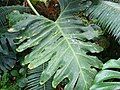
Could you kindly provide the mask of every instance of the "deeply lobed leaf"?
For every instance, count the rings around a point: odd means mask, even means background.
[[[43,71],[40,79],[40,83],[43,84],[47,81],[54,75],[52,86],[55,88],[60,82],[66,78],[70,79],[69,80],[69,83],[65,86],[65,90],[74,90],[72,89],[79,90],[88,90],[92,84],[97,71],[95,68],[100,68],[102,67],[102,63],[97,57],[93,56],[87,55],[88,52],[94,53],[98,53],[102,51],[102,47],[101,47],[94,43],[88,41],[94,39],[97,35],[93,31],[94,29],[90,26],[85,26],[79,18],[73,15],[81,9],[80,5],[81,1],[77,0],[73,1],[74,0],[69,0],[63,1],[65,0],[60,0],[61,12],[60,16],[58,18],[55,22],[48,19],[42,16],[27,15],[27,18],[24,19],[19,22],[12,27],[11,32],[20,32],[20,36],[18,37],[20,46],[18,47],[17,52],[21,52],[29,48],[32,48],[32,52],[26,56],[24,61],[23,64],[30,64],[27,66],[31,69],[35,68],[45,63],[45,62],[49,62],[47,68]],[[24,17],[27,14],[18,14],[18,13],[13,15],[16,17],[20,15]],[[88,38],[88,33],[92,34],[92,38]],[[12,14],[8,17],[13,17]]]

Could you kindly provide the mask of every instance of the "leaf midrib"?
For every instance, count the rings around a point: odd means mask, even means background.
[[[80,70],[81,76],[82,76],[85,83],[85,87],[87,88],[86,79],[85,81],[84,75],[82,71],[81,64],[80,66],[79,61],[78,57],[77,57],[75,52],[68,40],[61,28],[57,22],[56,20],[55,25],[59,28],[57,29],[61,32],[62,36],[66,39],[65,40],[70,48],[76,60],[76,61],[78,64]]]

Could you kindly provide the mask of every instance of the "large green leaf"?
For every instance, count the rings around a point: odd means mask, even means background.
[[[107,63],[106,62],[103,66],[102,72],[101,70],[96,76],[95,81],[94,79],[94,84],[91,88],[91,90],[119,90],[120,88],[120,70],[119,72],[120,68],[120,59],[116,60],[112,59],[113,60],[109,60]]]
[[[48,19],[42,16],[27,15],[27,19],[22,20],[13,26],[9,31],[13,32],[17,32],[20,31],[20,36],[18,37],[20,45],[17,49],[18,52],[21,52],[29,48],[32,48],[32,52],[26,56],[23,65],[28,64],[28,68],[32,69],[37,67],[45,63],[45,62],[49,62],[47,67],[42,73],[40,80],[40,84],[44,84],[47,81],[54,75],[52,86],[55,88],[60,82],[66,78],[68,78],[69,82],[65,87],[65,90],[73,90],[73,88],[76,90],[88,90],[92,84],[97,71],[95,68],[100,68],[102,67],[102,63],[97,57],[93,56],[87,55],[88,52],[94,53],[98,53],[103,50],[102,48],[94,43],[91,43],[89,40],[93,39],[98,36],[94,30],[91,26],[85,26],[80,18],[74,16],[74,13],[75,14],[83,8],[80,0],[60,0],[61,12],[60,16],[58,18],[55,22]],[[8,16],[13,18],[12,14]],[[23,18],[26,14],[22,14]],[[13,14],[16,15],[17,17],[17,14]]]
[[[118,3],[114,3],[109,1],[103,1],[97,5],[93,5],[88,9],[86,14],[91,18],[99,20],[98,21],[98,25],[99,25],[104,29],[106,29],[111,35],[112,33],[113,37],[114,35],[120,44],[120,25],[119,21],[120,23],[120,17],[119,19],[120,15],[120,5]]]

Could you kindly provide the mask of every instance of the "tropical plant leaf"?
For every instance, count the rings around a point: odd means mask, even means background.
[[[94,43],[89,42],[89,40],[93,39],[97,36],[95,32],[92,32],[95,30],[90,26],[85,26],[80,18],[74,16],[74,13],[75,14],[81,10],[81,8],[83,8],[80,0],[69,0],[63,1],[65,0],[60,0],[61,12],[60,16],[58,18],[55,22],[46,18],[42,16],[40,16],[28,15],[27,19],[22,20],[13,26],[9,31],[13,32],[17,32],[20,31],[20,36],[16,39],[20,39],[19,44],[21,44],[17,49],[18,52],[21,52],[31,47],[33,51],[25,57],[23,64],[29,64],[27,68],[33,69],[45,63],[45,62],[49,62],[47,67],[42,73],[40,80],[40,84],[44,84],[47,81],[54,75],[52,85],[55,89],[60,82],[66,78],[68,78],[69,82],[65,87],[65,90],[73,90],[73,88],[76,90],[88,90],[91,86],[97,71],[95,68],[100,68],[102,67],[102,63],[97,57],[93,56],[87,55],[87,52],[96,53],[100,53],[103,49],[99,46]],[[92,38],[88,39],[88,33],[92,33]],[[20,14],[23,16],[24,18],[24,14]],[[8,16],[11,17],[11,15]]]
[[[120,26],[119,28],[120,24],[119,22],[120,22],[119,16],[120,18],[120,6],[119,4],[108,1],[103,1],[97,5],[92,5],[91,8],[88,9],[86,14],[91,18],[99,20],[98,21],[98,25],[99,25],[103,28],[107,30],[111,35],[111,32],[113,36],[115,36],[118,41],[119,44],[120,42]]]
[[[94,84],[91,88],[91,90],[119,90],[120,88],[120,59],[116,60],[112,59],[113,60],[109,60],[107,63],[106,62],[103,66],[102,72],[101,70],[96,76],[95,81],[94,79]]]

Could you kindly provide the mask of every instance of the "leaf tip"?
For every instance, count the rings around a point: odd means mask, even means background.
[[[31,69],[35,68],[33,64],[29,64],[28,67],[30,69]]]
[[[14,32],[14,28],[10,28],[9,30],[8,28],[8,32]]]

